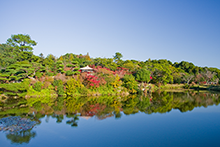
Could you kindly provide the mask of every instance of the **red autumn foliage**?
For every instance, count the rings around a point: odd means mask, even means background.
[[[94,104],[96,105],[89,105],[89,108],[91,108],[87,111],[85,113],[86,116],[91,116],[98,115],[99,116],[103,114],[99,114],[102,112],[103,112],[103,111],[106,107],[106,105]]]
[[[99,82],[98,77],[93,75],[87,74],[86,77],[86,85],[90,88],[95,88],[99,87],[100,80]]]
[[[93,116],[97,113],[100,108],[99,109],[99,104],[94,104],[96,105],[90,105],[90,110],[85,113],[87,117],[88,116]]]
[[[118,74],[120,78],[123,78],[125,74],[131,74],[131,72],[129,72],[129,69],[121,67],[117,67],[116,72],[115,70],[115,74]]]

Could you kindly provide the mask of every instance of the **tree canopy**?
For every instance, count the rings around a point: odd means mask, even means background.
[[[217,68],[200,67],[196,66],[192,63],[184,61],[177,63],[178,62],[173,63],[170,61],[165,59],[140,61],[136,60],[122,60],[123,55],[119,52],[116,52],[113,58],[91,58],[88,53],[86,55],[69,53],[56,57],[52,54],[50,54],[44,57],[43,52],[39,56],[33,55],[33,47],[37,45],[37,44],[29,35],[20,34],[16,35],[13,35],[7,40],[5,44],[0,44],[0,83],[2,84],[6,83],[15,84],[19,83],[27,79],[33,79],[36,81],[31,83],[33,87],[31,92],[41,92],[42,88],[49,88],[56,91],[58,95],[63,94],[67,85],[65,85],[69,78],[74,78],[76,81],[74,86],[84,85],[84,88],[78,87],[80,92],[87,93],[89,89],[100,89],[104,92],[109,91],[121,91],[123,88],[128,90],[131,93],[137,93],[139,82],[149,82],[156,85],[178,83],[178,84],[183,83],[189,84],[194,83],[198,84],[213,83],[219,84],[220,74],[220,70]],[[88,65],[94,69],[93,77],[92,77],[85,73],[81,73],[80,68],[86,66]],[[53,84],[53,80],[58,81],[59,84]],[[121,89],[115,89],[115,88],[124,87]]]
[[[33,49],[32,45],[33,46],[36,46],[37,44],[33,39],[32,41],[29,35],[19,34],[17,35],[12,35],[11,38],[10,37],[7,41],[7,44],[13,46],[11,47],[16,47],[18,49],[23,52],[24,51],[32,51]]]

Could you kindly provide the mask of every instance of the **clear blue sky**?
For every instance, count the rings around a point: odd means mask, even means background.
[[[143,61],[149,59],[167,59],[173,62],[187,61],[193,63],[198,66],[204,66],[220,68],[220,0],[61,0],[57,1],[53,0],[38,0],[34,1],[26,0],[0,0],[0,16],[1,20],[0,27],[0,43],[5,43],[8,38],[13,34],[29,34],[38,44],[34,49],[34,54],[38,56],[41,52],[46,56],[51,53],[57,57],[66,53],[83,54],[89,53],[91,57],[102,57],[111,58],[117,51],[123,54],[123,60],[132,59]]]

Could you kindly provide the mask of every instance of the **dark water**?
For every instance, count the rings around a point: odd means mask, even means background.
[[[34,128],[24,132],[12,134],[0,131],[0,147],[15,146],[73,146],[100,146],[104,147],[123,146],[185,146],[220,146],[220,107],[218,106],[220,101],[220,94],[216,93],[195,92],[175,93],[162,92],[144,96],[114,97],[100,97],[86,98],[78,97],[72,98],[44,99],[43,103],[39,102],[41,98],[30,99],[26,101],[22,99],[8,99],[1,104],[0,118],[11,116],[21,116],[38,122]]]

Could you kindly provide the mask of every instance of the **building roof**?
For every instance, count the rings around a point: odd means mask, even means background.
[[[80,68],[80,70],[95,70],[87,65],[86,67]]]

